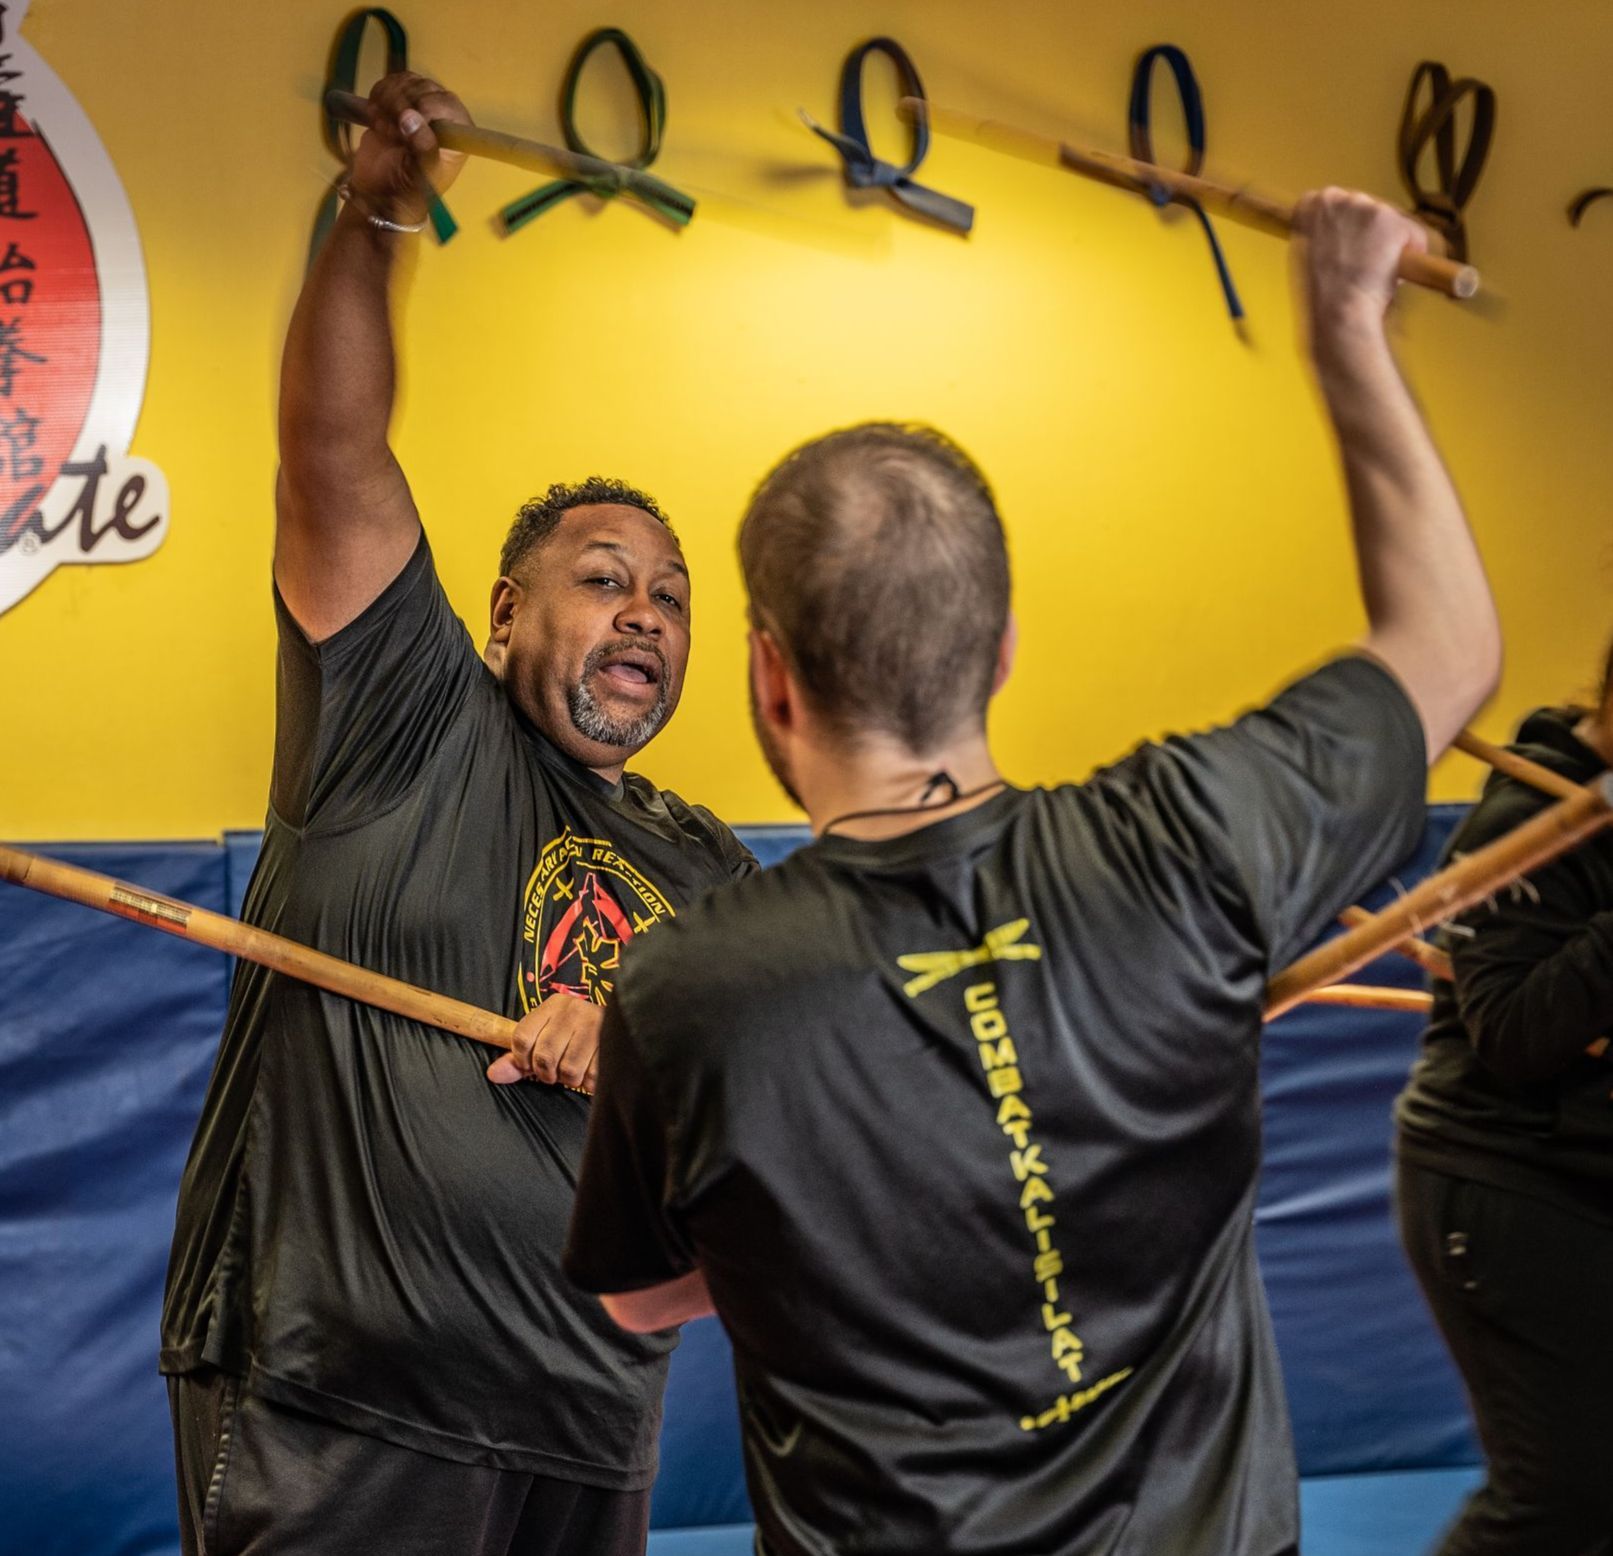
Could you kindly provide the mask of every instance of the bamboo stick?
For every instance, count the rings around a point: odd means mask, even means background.
[[[635,194],[648,200],[668,218],[685,224],[694,212],[696,201],[644,171],[485,127],[436,118],[428,122],[441,147],[505,163],[544,175],[571,179],[603,192]],[[334,117],[355,125],[368,126],[373,110],[368,98],[331,88],[324,94],[324,106]]]
[[[910,121],[922,120],[939,133],[1044,166],[1061,168],[1131,192],[1147,194],[1154,188],[1164,188],[1173,200],[1194,201],[1205,209],[1261,231],[1286,238],[1293,234],[1294,204],[1246,187],[1237,187],[1108,152],[1076,146],[1011,125],[979,118],[914,97],[903,97],[898,106],[902,115]],[[1407,251],[1400,257],[1400,278],[1462,300],[1475,296],[1481,281],[1475,268],[1441,256]]]
[[[1334,983],[1404,940],[1486,898],[1519,877],[1566,852],[1613,821],[1613,774],[1604,774],[1509,833],[1424,880],[1390,906],[1303,957],[1272,979],[1267,988],[1267,1019],[1271,1019],[1303,1000],[1314,988]]]
[[[1541,765],[1482,739],[1471,731],[1464,730],[1453,740],[1453,746],[1519,781],[1560,798],[1569,798],[1581,792],[1581,786]],[[1450,956],[1436,946],[1414,937],[1390,949],[1408,957],[1435,977],[1448,981],[1453,977]],[[1348,927],[1355,927],[1373,916],[1361,907],[1348,907],[1338,917]]]
[[[141,923],[189,941],[229,953],[337,994],[508,1052],[512,1045],[516,1023],[503,1016],[380,974],[229,917],[177,900],[163,897],[85,869],[0,844],[0,879]]]
[[[1356,984],[1342,983],[1321,986],[1304,996],[1304,1002],[1338,1006],[1409,1012],[1425,1014],[1432,1008],[1432,996],[1425,991]]]
[[[1529,759],[1484,740],[1470,731],[1464,730],[1457,735],[1452,743],[1454,747],[1484,762],[1502,773],[1541,791],[1564,799],[1581,791],[1581,785]]]
[[[1450,958],[1443,950],[1425,940],[1412,937],[1392,947],[1393,951],[1403,955],[1434,976],[1449,981],[1453,976]],[[1344,908],[1338,918],[1347,927],[1354,927],[1371,919],[1373,914],[1358,905]]]

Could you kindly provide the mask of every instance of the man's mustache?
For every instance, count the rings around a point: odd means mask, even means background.
[[[628,636],[607,644],[599,645],[586,656],[581,673],[584,679],[614,660],[629,652],[650,655],[658,665],[658,684],[664,686],[669,683],[671,671],[666,655],[655,640],[647,637]]]

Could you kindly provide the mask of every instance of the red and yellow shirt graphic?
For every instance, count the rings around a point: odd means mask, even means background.
[[[520,1005],[524,1012],[556,992],[602,1004],[608,1003],[625,942],[675,913],[666,896],[609,839],[578,837],[568,828],[544,847],[527,886],[524,900],[519,982]]]

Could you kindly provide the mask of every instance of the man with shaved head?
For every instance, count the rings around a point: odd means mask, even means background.
[[[1297,1549],[1296,1479],[1282,1386],[1252,1244],[1259,1137],[1258,1055],[1266,979],[1410,850],[1422,829],[1424,772],[1491,688],[1499,665],[1495,611],[1456,496],[1395,366],[1383,329],[1398,259],[1422,231],[1369,198],[1332,191],[1302,203],[1313,354],[1344,462],[1369,627],[1362,641],[1224,729],[1147,745],[1082,784],[1022,791],[1000,776],[986,736],[986,710],[1015,653],[1004,535],[986,479],[961,449],[928,429],[869,424],[815,439],[775,468],[754,497],[739,542],[752,611],[751,670],[757,728],[776,774],[808,812],[817,840],[778,866],[711,896],[629,953],[601,1041],[601,1072],[565,1266],[630,1331],[650,1331],[715,1308],[733,1340],[750,1488],[765,1556],[1029,1556],[1291,1556]],[[1080,673],[1062,717],[1079,718]]]
[[[339,217],[303,288],[284,353],[274,577],[279,638],[277,740],[264,845],[244,917],[384,973],[519,1018],[515,1051],[491,1065],[477,1046],[246,965],[236,975],[224,1038],[182,1187],[163,1320],[186,1552],[638,1556],[644,1546],[669,1337],[627,1336],[557,1268],[584,1134],[601,1011],[611,996],[622,948],[753,863],[721,822],[623,768],[676,710],[690,646],[690,579],[673,529],[649,496],[615,479],[554,486],[520,511],[504,545],[481,654],[445,599],[408,485],[387,444],[395,368],[388,299],[397,258],[425,211],[422,178],[446,188],[458,159],[437,151],[428,120],[467,118],[456,98],[416,76],[381,82]]]

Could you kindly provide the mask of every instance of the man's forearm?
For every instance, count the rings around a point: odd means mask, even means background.
[[[400,257],[421,240],[378,224],[384,220],[408,224],[424,212],[427,190],[449,185],[458,160],[438,150],[430,124],[437,117],[469,122],[458,99],[424,78],[401,72],[385,77],[370,91],[371,123],[357,145],[347,179],[352,192],[311,268],[292,318],[283,359],[279,419],[281,467],[278,485],[274,572],[283,600],[305,633],[320,642],[355,620],[402,570],[419,542],[419,524],[413,498],[387,441],[397,381],[390,298]]]
[[[1499,634],[1485,573],[1454,486],[1391,353],[1381,325],[1362,309],[1361,316],[1316,320],[1315,359],[1319,378],[1337,436],[1350,503],[1362,595],[1369,623],[1365,646],[1401,677],[1422,715],[1432,761],[1492,689],[1499,667]]]
[[[607,1313],[621,1327],[633,1333],[654,1332],[713,1314],[714,1308],[703,1272],[699,1268],[664,1284],[628,1293],[603,1295],[601,1299]]]
[[[391,281],[401,244],[412,240],[373,226],[359,211],[348,205],[340,213],[307,278],[291,321],[283,358],[280,401],[280,446],[283,474],[294,487],[369,480],[392,462],[387,439],[395,392],[396,368],[390,304]]]

